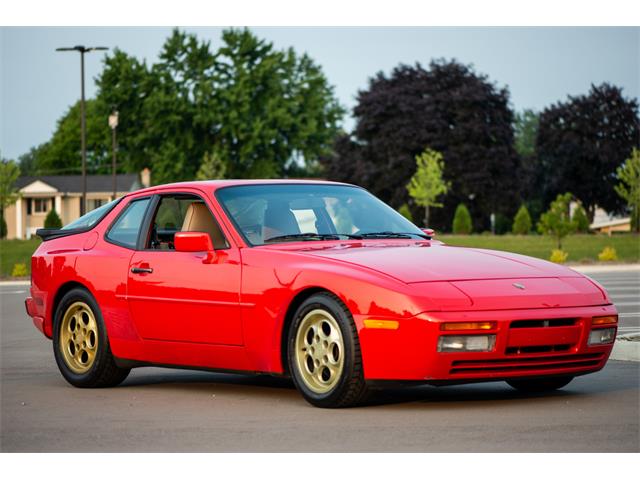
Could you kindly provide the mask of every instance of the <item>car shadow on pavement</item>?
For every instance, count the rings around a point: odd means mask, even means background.
[[[360,407],[377,407],[406,404],[424,405],[428,404],[432,405],[443,404],[506,401],[519,401],[531,399],[553,399],[578,397],[598,391],[590,387],[588,393],[583,389],[570,385],[561,390],[542,393],[526,393],[515,390],[503,382],[487,382],[474,384],[439,387],[426,385],[383,388],[375,388]],[[140,371],[128,378],[119,388],[146,387],[175,390],[180,389],[192,392],[196,389],[208,393],[214,388],[218,391],[224,390],[245,395],[263,395],[267,398],[272,399],[277,390],[289,390],[291,394],[282,395],[283,399],[302,399],[296,391],[292,379],[265,375],[224,374],[204,371],[163,369],[154,369],[154,371]]]

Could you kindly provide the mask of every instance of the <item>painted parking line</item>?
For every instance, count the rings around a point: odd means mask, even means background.
[[[17,290],[15,291],[0,291],[0,294],[24,294],[28,292],[25,290]]]
[[[623,318],[632,317],[640,317],[640,312],[633,312],[629,313],[621,313],[620,312],[619,317]]]

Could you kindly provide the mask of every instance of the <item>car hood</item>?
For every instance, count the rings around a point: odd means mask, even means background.
[[[582,277],[577,272],[549,262],[529,257],[505,252],[450,246],[428,242],[398,243],[363,243],[345,244],[331,246],[300,248],[298,252],[304,252],[309,255],[328,258],[369,268],[393,277],[405,283],[411,283],[437,281],[453,281],[528,278],[563,277]]]

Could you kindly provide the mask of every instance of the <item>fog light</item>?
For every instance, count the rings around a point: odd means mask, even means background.
[[[605,344],[612,343],[615,339],[615,328],[604,328],[602,329],[597,329],[590,332],[588,344],[591,345]]]
[[[495,335],[470,335],[460,336],[448,335],[439,337],[437,352],[439,352],[480,351],[489,351],[493,350],[495,343]]]

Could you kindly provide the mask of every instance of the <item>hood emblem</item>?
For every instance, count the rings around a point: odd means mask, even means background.
[[[525,287],[523,284],[519,283],[513,283],[512,285],[517,288],[524,291]]]

